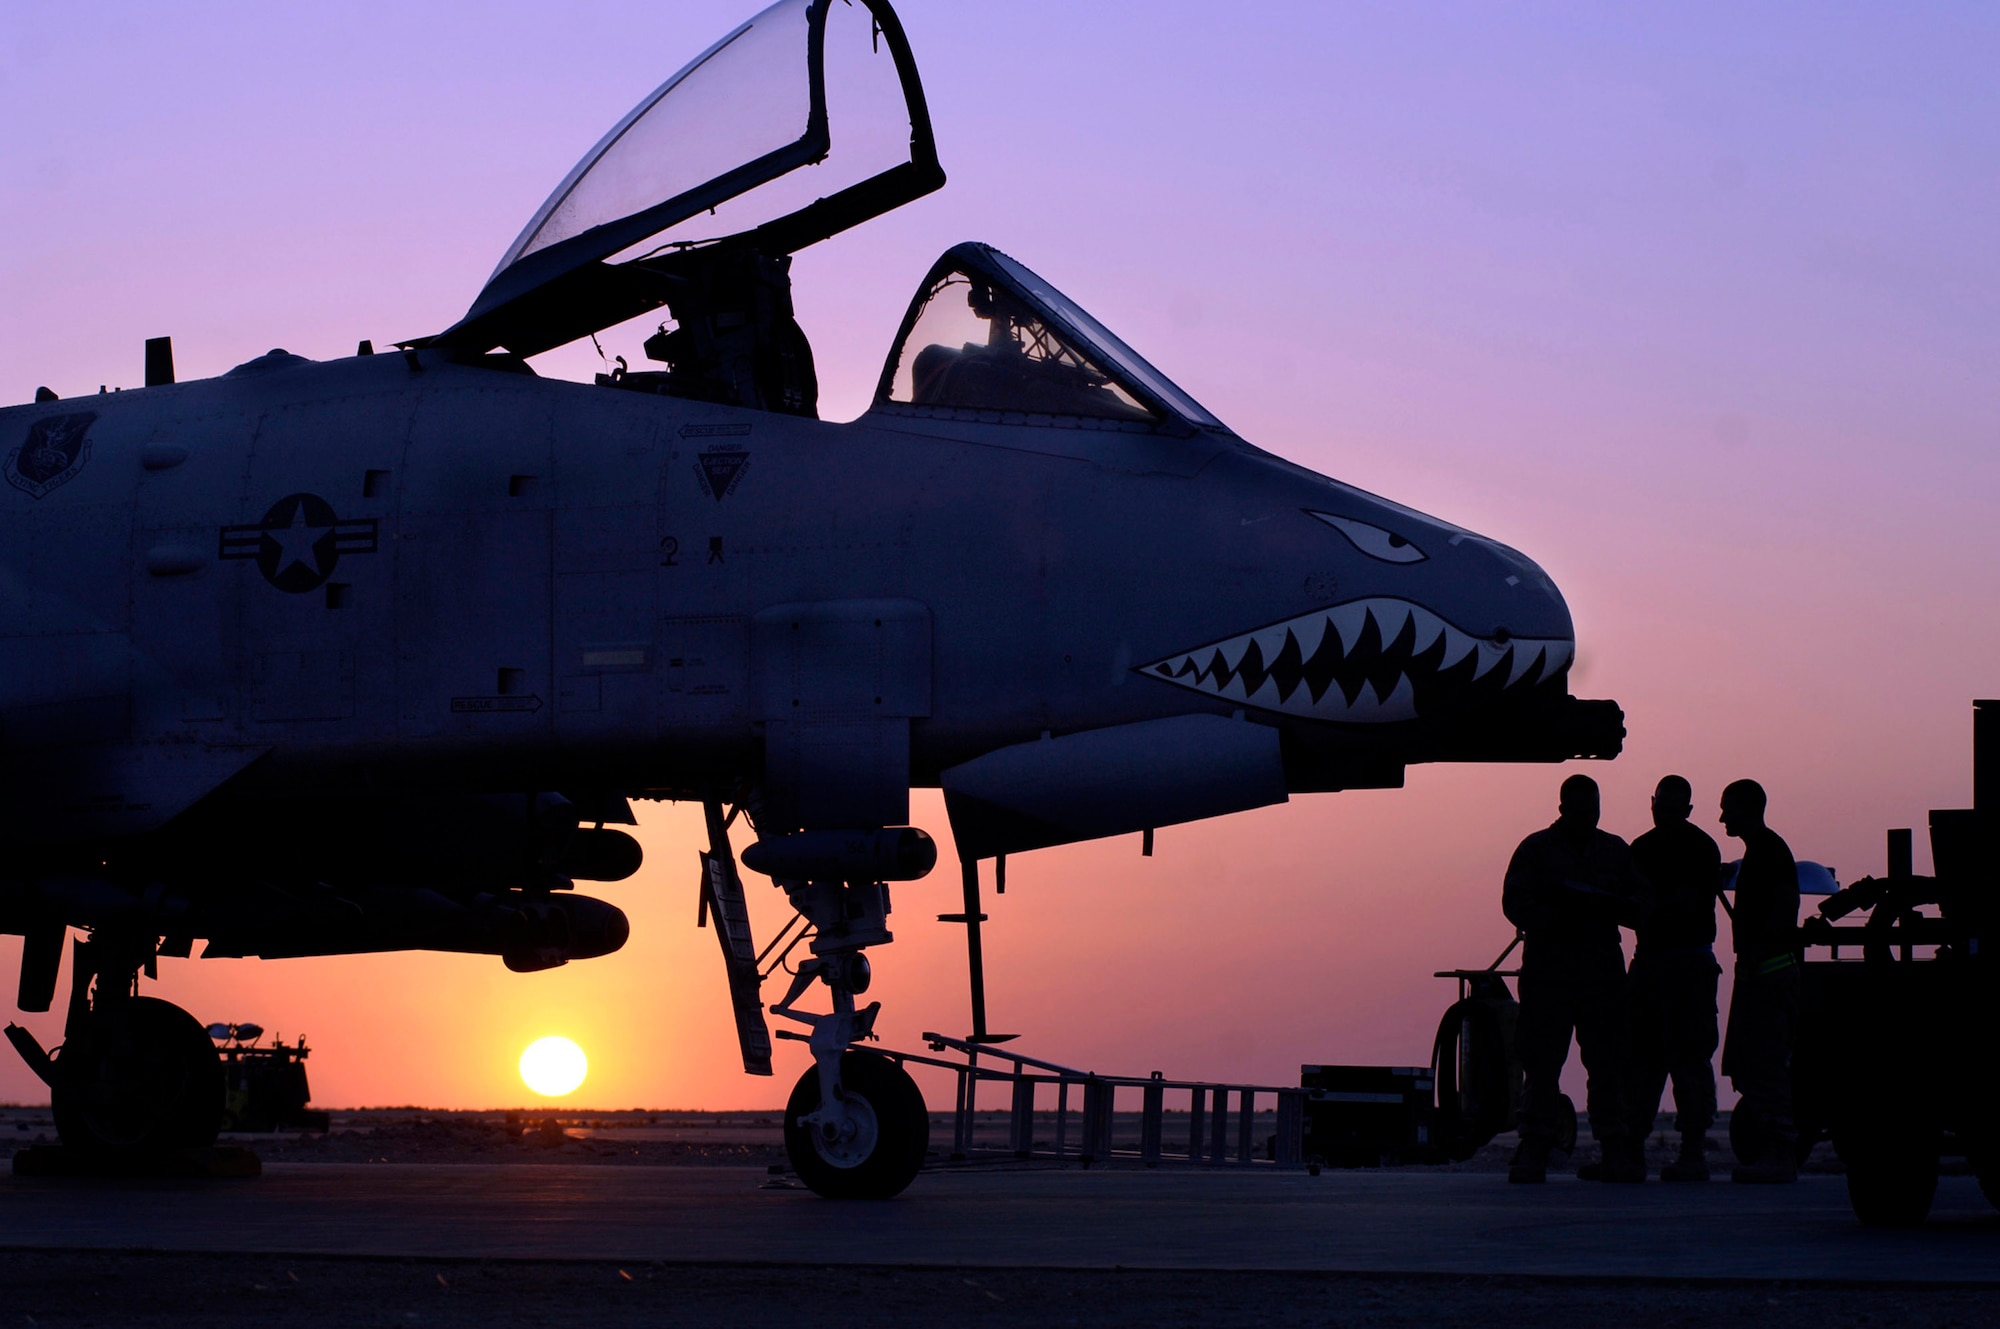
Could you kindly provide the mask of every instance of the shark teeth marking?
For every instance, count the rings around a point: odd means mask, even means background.
[[[1382,723],[1412,719],[1444,709],[1563,684],[1575,650],[1570,638],[1478,639],[1419,604],[1377,596],[1316,611],[1142,665],[1137,672],[1220,698],[1291,715],[1349,722]]]

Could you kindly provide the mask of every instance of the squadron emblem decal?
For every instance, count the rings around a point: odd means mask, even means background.
[[[97,418],[94,412],[42,418],[31,426],[24,444],[9,454],[4,467],[6,482],[38,499],[70,480],[84,467],[90,456],[89,428]]]
[[[739,446],[725,446],[710,449],[698,454],[695,472],[699,485],[719,502],[734,491],[748,467],[748,453]]]
[[[317,589],[331,577],[342,554],[376,553],[378,545],[378,519],[339,519],[324,498],[299,492],[279,499],[256,524],[221,527],[219,555],[221,559],[254,559],[266,580],[281,592],[302,593]]]

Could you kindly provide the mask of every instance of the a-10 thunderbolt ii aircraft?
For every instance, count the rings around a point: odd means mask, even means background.
[[[741,861],[772,878],[810,928],[809,955],[773,1012],[806,1025],[815,1064],[792,1093],[785,1134],[798,1173],[826,1196],[887,1196],[908,1184],[928,1142],[923,1100],[898,1065],[855,1047],[871,1030],[866,949],[889,941],[890,885],[928,872],[936,849],[909,821],[910,788],[942,786],[976,930],[978,860],[1270,805],[1298,793],[1399,786],[1408,763],[1611,757],[1623,739],[1621,711],[1568,696],[1572,618],[1543,570],[1510,548],[1271,456],[1246,442],[1024,263],[980,243],[953,247],[924,275],[889,352],[871,409],[847,425],[817,420],[812,350],[791,313],[789,255],[943,184],[921,85],[903,29],[886,1],[781,0],[708,49],[607,133],[536,213],[460,322],[388,352],[318,363],[275,350],[208,381],[173,383],[170,344],[149,344],[147,388],[0,410],[0,931],[24,936],[19,1006],[48,1010],[72,927],[68,1021],[54,1054],[11,1025],[10,1039],[49,1086],[63,1146],[102,1155],[212,1142],[223,1096],[215,1050],[190,1014],[135,990],[162,955],[297,957],[413,948],[494,954],[525,971],[616,951],[628,933],[621,911],[572,888],[637,870],[631,799],[700,800],[712,835],[701,888],[723,943],[747,1069],[770,1074],[770,1045],[728,825],[740,814],[756,834]],[[649,368],[578,383],[538,378],[523,359],[663,308]]]

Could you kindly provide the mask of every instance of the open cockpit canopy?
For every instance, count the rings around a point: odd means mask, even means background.
[[[903,29],[887,0],[779,0],[702,54],[640,103],[578,163],[514,242],[464,318],[436,340],[474,355],[500,346],[520,356],[534,355],[660,307],[698,276],[713,250],[737,250],[776,260],[936,189],[944,182],[919,77]]]
[[[949,250],[932,269],[906,315],[877,389],[874,409],[936,417],[1038,423],[1045,419],[1098,428],[1225,428],[1214,416],[1069,298],[1019,262],[985,244],[966,243]]]

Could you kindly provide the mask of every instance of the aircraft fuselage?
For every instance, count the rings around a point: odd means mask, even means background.
[[[1036,737],[1191,713],[1238,714],[1284,729],[1296,788],[1331,788],[1398,774],[1403,762],[1452,755],[1453,733],[1408,722],[1294,716],[1266,696],[1155,678],[1147,665],[1334,605],[1386,597],[1424,607],[1470,637],[1569,642],[1570,616],[1549,580],[1524,558],[1205,431],[1174,435],[871,415],[837,424],[394,355],[318,363],[272,356],[223,378],[0,412],[0,436],[33,436],[40,421],[90,417],[83,463],[45,494],[0,493],[16,511],[0,529],[8,583],[1,626],[10,841],[92,840],[153,830],[233,777],[260,800],[377,788],[702,790],[754,772],[772,709],[753,678],[752,616],[775,605],[882,600],[913,602],[931,616],[926,698],[911,717],[911,777],[924,784],[958,761]],[[1331,511],[1407,532],[1426,556],[1406,565],[1369,557],[1313,512]]]

